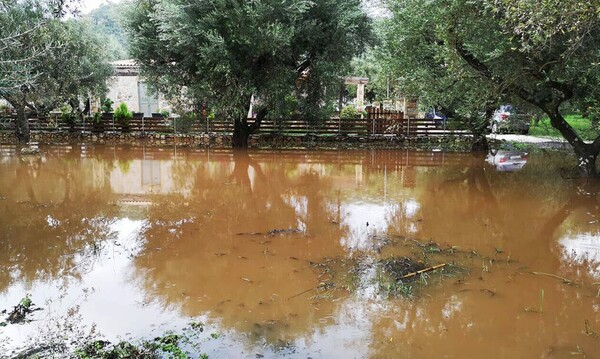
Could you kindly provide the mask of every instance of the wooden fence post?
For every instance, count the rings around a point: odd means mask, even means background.
[[[375,123],[377,119],[375,118],[370,119],[372,120],[372,136],[376,135],[375,134]]]

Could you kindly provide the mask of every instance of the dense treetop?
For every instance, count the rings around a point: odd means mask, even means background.
[[[359,1],[328,0],[315,2],[302,0],[275,1],[271,0],[253,1],[213,0],[200,1],[182,0],[138,0],[127,24],[131,33],[131,51],[141,64],[144,74],[158,87],[169,94],[173,84],[185,86],[194,97],[211,101],[220,111],[238,116],[245,115],[251,95],[255,95],[270,111],[274,111],[285,96],[291,94],[299,84],[309,103],[315,103],[322,98],[325,85],[340,81],[338,77],[344,74],[353,56],[362,49],[369,36],[369,20],[361,9]],[[305,81],[297,82],[303,73]]]

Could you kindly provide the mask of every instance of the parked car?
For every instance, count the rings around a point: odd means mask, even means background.
[[[428,110],[425,114],[425,119],[433,119],[437,127],[443,127],[444,123],[448,120],[447,116],[438,110],[434,108]]]
[[[528,158],[528,153],[520,151],[498,151],[494,154],[488,154],[486,161],[490,164],[495,166],[497,171],[504,172],[511,172],[520,170],[524,167],[527,162]]]
[[[530,122],[530,117],[528,114],[521,112],[512,105],[508,104],[506,105],[501,105],[495,112],[490,124],[492,134],[493,133],[499,133],[503,132],[510,133],[517,133],[526,134],[529,132]]]

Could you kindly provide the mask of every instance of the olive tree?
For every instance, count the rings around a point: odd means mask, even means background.
[[[500,98],[500,91],[480,77],[478,73],[462,62],[446,44],[446,24],[438,21],[444,11],[437,2],[426,2],[415,0],[393,1],[390,7],[393,17],[384,21],[382,45],[379,50],[379,58],[389,69],[398,91],[405,96],[419,98],[419,103],[422,108],[439,108],[454,121],[467,127],[473,133],[472,150],[487,150],[488,146],[486,138],[487,127]]]
[[[502,98],[517,98],[539,109],[549,116],[552,124],[572,146],[577,157],[580,173],[584,176],[597,176],[596,160],[600,151],[600,137],[590,143],[585,143],[563,117],[563,106],[568,103],[586,103],[593,107],[599,102],[591,101],[590,95],[600,84],[599,70],[597,65],[600,61],[600,14],[598,1],[585,2],[576,0],[532,2],[525,0],[436,0],[424,2],[413,0],[390,0],[390,4],[399,11],[406,7],[411,7],[411,13],[425,24],[436,29],[436,36],[433,40],[442,48],[446,57],[457,59],[456,65],[462,72],[465,66],[471,70],[485,83],[484,88],[492,87]]]
[[[539,108],[548,115],[552,124],[572,146],[577,157],[580,173],[585,176],[598,176],[596,163],[600,148],[600,136],[590,143],[586,143],[563,118],[563,108],[567,105],[583,107],[593,120],[600,109],[600,103],[597,99],[600,82],[600,69],[598,65],[600,61],[600,4],[599,0],[587,1],[576,0],[532,2],[521,0],[486,0],[483,5],[487,16],[493,18],[497,26],[498,37],[502,40],[495,51],[489,48],[481,52],[466,41],[456,40],[454,46],[461,58],[490,82],[502,87],[529,103]],[[483,39],[478,39],[478,43],[482,43]],[[493,53],[495,58],[488,57]]]
[[[0,55],[0,96],[12,105],[17,113],[17,137],[20,142],[29,142],[29,127],[26,115],[26,109],[39,113],[51,110],[67,101],[78,106],[79,98],[103,93],[106,89],[106,81],[112,73],[112,68],[105,59],[102,41],[94,32],[88,23],[75,20],[64,21],[62,18],[70,2],[63,0],[25,0],[16,2],[0,1],[0,30],[2,41]]]
[[[159,90],[172,98],[180,98],[182,93],[197,102],[209,101],[213,109],[234,122],[233,147],[247,147],[248,136],[259,127],[263,119],[278,113],[285,103],[285,97],[295,94],[301,102],[305,113],[315,114],[328,97],[335,98],[340,80],[354,55],[360,52],[370,37],[370,20],[363,12],[358,0],[327,0],[319,1],[297,0],[264,0],[250,1],[228,0],[136,0],[127,25],[130,36],[131,53],[141,65],[142,74]],[[249,124],[247,116],[253,98],[256,120]]]

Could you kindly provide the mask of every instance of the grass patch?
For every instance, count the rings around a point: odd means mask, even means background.
[[[593,140],[600,135],[599,129],[594,129],[590,120],[580,115],[568,115],[564,117],[569,124],[570,124],[581,138],[585,140]],[[534,136],[540,136],[563,137],[550,123],[550,119],[546,117],[540,121],[536,126],[533,122],[528,133]]]

